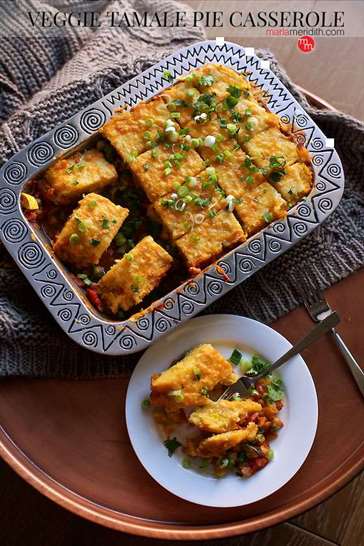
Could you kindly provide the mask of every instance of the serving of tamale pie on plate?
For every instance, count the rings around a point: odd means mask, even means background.
[[[303,464],[310,451],[316,433],[318,414],[317,397],[312,377],[301,356],[296,356],[275,375],[257,383],[248,399],[218,400],[221,388],[234,382],[242,372],[253,373],[278,357],[290,348],[290,343],[270,327],[248,318],[230,315],[212,315],[195,318],[148,349],[135,368],[129,384],[126,401],[126,419],[129,436],[137,457],[153,478],[167,490],[188,501],[212,507],[228,507],[241,506],[255,502],[275,492],[293,477]]]

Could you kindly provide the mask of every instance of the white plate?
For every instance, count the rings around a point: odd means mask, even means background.
[[[145,352],[135,368],[129,384],[126,400],[126,421],[131,442],[138,458],[147,471],[159,484],[172,493],[186,500],[202,505],[214,507],[232,507],[246,505],[257,501],[275,492],[290,480],[300,468],[308,455],[314,440],[317,427],[318,407],[315,387],[310,373],[302,357],[297,356],[281,368],[281,374],[286,390],[286,405],[280,413],[284,425],[273,442],[274,459],[263,469],[247,480],[232,474],[219,479],[182,467],[180,449],[170,458],[149,410],[142,409],[141,403],[150,393],[150,379],[152,374],[166,369],[170,363],[186,351],[201,343],[211,343],[227,358],[235,346],[248,353],[258,353],[270,360],[275,360],[292,346],[285,338],[268,326],[248,318],[231,315],[211,315],[193,319],[157,342]]]

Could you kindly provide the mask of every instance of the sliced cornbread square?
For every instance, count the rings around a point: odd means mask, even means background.
[[[313,176],[312,169],[303,163],[296,163],[284,169],[285,173],[277,182],[271,182],[287,202],[289,207],[292,207],[300,199],[306,195],[308,195],[312,187],[313,181]]]
[[[271,128],[257,134],[250,140],[242,145],[247,154],[249,155],[257,166],[268,170],[272,170],[274,163],[281,162],[282,166],[290,165],[300,160],[301,152],[297,144],[284,134],[278,128]]]
[[[151,143],[157,139],[160,131],[164,130],[167,120],[170,119],[170,113],[164,100],[160,97],[156,97],[148,102],[140,102],[131,111],[123,110],[115,111],[111,118],[99,131],[104,137],[108,139],[119,154],[126,163],[130,163],[133,159],[150,147]]]
[[[97,290],[101,299],[110,311],[115,314],[121,309],[126,311],[138,304],[156,287],[172,265],[173,259],[166,250],[156,243],[151,236],[146,236],[130,251],[120,260],[116,262],[106,274],[102,277],[97,286]]]
[[[114,183],[117,179],[117,173],[115,167],[105,159],[104,155],[99,151],[95,149],[90,149],[82,152],[78,152],[67,157],[57,160],[52,166],[48,168],[45,174],[45,182],[42,188],[43,193],[48,199],[57,204],[68,204],[78,200],[84,193],[100,191],[108,185]]]
[[[286,216],[287,212],[287,204],[280,194],[272,185],[267,182],[263,182],[255,188],[241,196],[239,202],[235,206],[235,211],[248,235],[254,234],[268,224],[275,220]]]
[[[187,177],[182,185],[175,188],[174,192],[166,195],[158,200],[154,204],[154,209],[173,240],[177,239],[194,228],[194,226],[202,223],[205,219],[213,216],[227,204],[223,193],[218,184],[215,169],[209,167],[195,177]]]
[[[178,147],[167,147],[162,144],[144,153],[139,156],[130,164],[130,168],[145,192],[149,200],[153,202],[174,190],[175,185],[183,183],[187,176],[195,176],[204,169],[204,163],[202,159],[194,149],[182,150]]]
[[[177,240],[176,244],[189,267],[200,267],[218,257],[225,250],[246,239],[245,233],[233,213],[226,210],[222,210],[216,215],[211,218],[207,218],[200,225],[196,225],[192,230]]]
[[[218,384],[229,385],[235,382],[237,378],[233,371],[231,364],[210,344],[203,344],[196,347],[179,361],[166,370],[159,374],[153,376],[151,382],[151,401],[154,406],[162,406],[169,409],[181,407],[196,406],[202,406],[209,403],[208,393],[214,389]]]
[[[98,264],[103,253],[105,252],[129,213],[128,209],[122,207],[113,203],[108,199],[100,195],[93,193],[89,193],[79,202],[79,206],[75,209],[60,232],[55,239],[54,248],[55,254],[62,260],[67,263],[74,265],[78,270],[88,266]]]

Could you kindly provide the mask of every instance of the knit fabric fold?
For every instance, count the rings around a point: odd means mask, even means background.
[[[0,165],[31,141],[158,61],[176,49],[204,38],[201,29],[181,28],[131,28],[115,29],[105,28],[76,30],[62,29],[62,33],[41,32],[39,28],[28,29],[26,35],[14,28],[13,19],[26,9],[49,9],[43,1],[19,0],[15,11],[0,2],[0,123]],[[309,106],[306,100],[297,90],[269,51],[262,50],[257,53],[270,61],[271,68],[295,96],[329,138],[335,138],[335,146],[343,163],[346,179],[345,191],[341,203],[328,220],[293,248],[269,264],[248,280],[208,307],[203,313],[231,313],[245,315],[269,323],[292,310],[301,302],[297,287],[323,289],[337,282],[362,266],[364,261],[364,125],[346,114],[318,110]],[[91,377],[112,377],[129,372],[141,354],[120,357],[101,356],[79,347],[63,333],[35,294],[0,243],[0,376],[19,375],[38,377],[86,378]],[[121,0],[116,2],[98,1],[93,3],[106,10],[122,10],[154,11],[155,3],[151,0]],[[171,0],[158,0],[158,11],[189,10]],[[71,0],[66,6],[86,9],[90,2]],[[50,9],[62,9],[62,1],[53,1]]]

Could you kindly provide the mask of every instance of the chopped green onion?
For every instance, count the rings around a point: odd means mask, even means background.
[[[95,200],[93,200],[89,202],[87,206],[89,207],[87,208],[94,209],[97,205],[97,201]]]
[[[102,221],[102,228],[107,229],[109,229],[110,225],[110,223],[108,219],[106,218],[105,217]]]
[[[229,361],[235,365],[239,365],[240,362],[242,358],[242,354],[239,350],[235,348],[232,353],[229,359]]]
[[[199,79],[198,84],[203,87],[210,87],[214,82],[214,78],[212,75],[208,75],[204,76],[204,75]]]
[[[71,245],[74,245],[79,244],[80,240],[80,238],[78,234],[76,233],[72,233],[69,238],[69,241]]]
[[[273,218],[273,214],[271,212],[267,211],[265,213],[264,211],[263,218],[266,223],[268,223],[272,222]]]
[[[86,223],[81,220],[78,218],[76,218],[77,226],[78,231],[82,233],[84,233],[85,232],[87,228]]]
[[[238,98],[241,96],[242,90],[236,86],[234,86],[230,85],[227,89],[228,93],[232,96],[236,98]]]
[[[172,82],[173,81],[173,77],[170,71],[168,70],[164,70],[163,73],[163,78],[167,80],[168,82]]]
[[[193,370],[193,373],[195,380],[199,381],[201,378],[201,372],[199,368],[195,367]]]
[[[252,368],[252,362],[246,359],[242,359],[239,364],[240,369],[242,373],[246,373],[248,371]]]
[[[238,98],[231,95],[229,95],[224,101],[224,105],[226,109],[232,110],[237,104],[239,101],[239,99]]]
[[[144,410],[149,408],[151,403],[149,398],[145,399],[144,399],[141,404],[142,408],[143,410],[144,408]]]
[[[183,389],[176,389],[168,392],[168,396],[174,398],[176,402],[182,402],[184,398],[184,394]]]
[[[192,138],[191,143],[192,148],[194,148],[194,149],[200,146],[202,142],[202,140],[198,138]]]
[[[91,245],[94,246],[98,246],[100,244],[100,240],[96,239],[91,239],[90,242]]]

